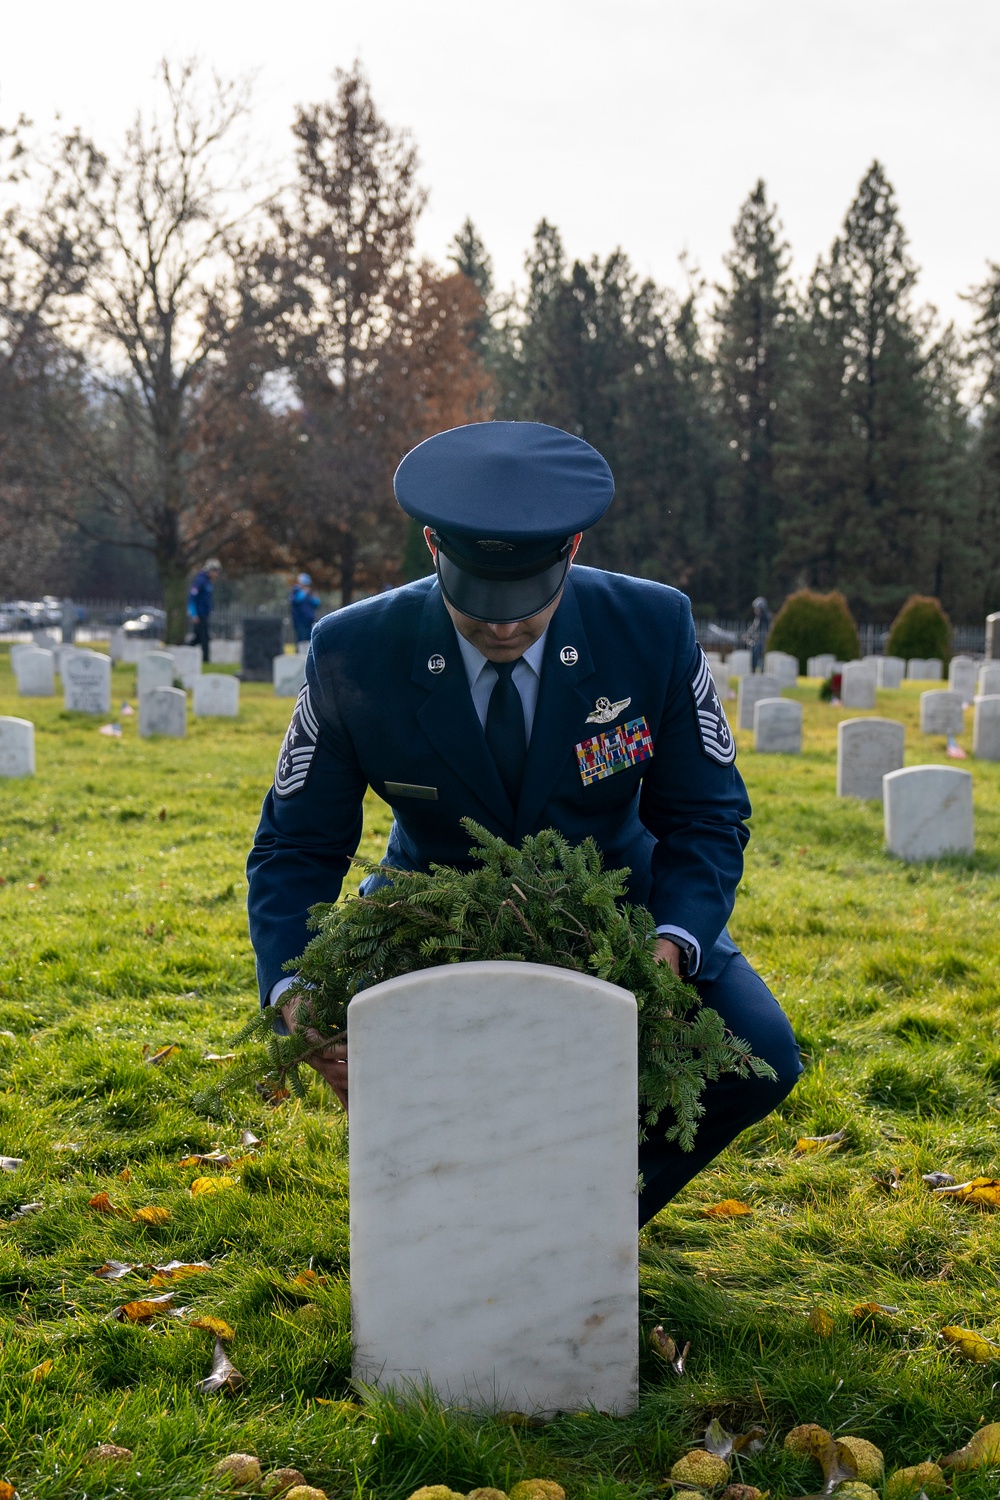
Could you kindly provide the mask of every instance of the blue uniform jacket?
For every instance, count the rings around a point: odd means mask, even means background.
[[[321,600],[302,586],[297,586],[288,594],[293,627],[298,638],[308,640]]]
[[[735,763],[735,748],[683,594],[656,583],[574,565],[548,632],[536,710],[519,804],[512,808],[493,761],[472,701],[455,631],[435,579],[428,578],[325,616],[313,633],[306,674],[249,857],[249,917],[262,1000],[306,945],[308,908],[337,898],[362,832],[362,801],[368,786],[392,805],[395,817],[384,862],[397,868],[426,869],[433,861],[469,868],[469,842],[459,820],[467,815],[512,842],[552,825],[574,843],[592,835],[610,867],[630,867],[630,898],[698,938],[704,956],[698,978],[715,978],[736,948],[725,930],[742,870],[749,802]]]
[[[199,570],[193,580],[188,593],[187,612],[191,619],[207,620],[210,616],[213,608],[213,583],[207,572]]]

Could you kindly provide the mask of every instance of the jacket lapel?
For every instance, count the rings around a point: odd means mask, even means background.
[[[576,742],[587,738],[586,717],[594,705],[582,685],[594,674],[593,661],[573,587],[571,571],[559,606],[550,624],[544,654],[537,703],[518,809],[516,829],[518,838],[531,829],[565,768],[566,760]],[[562,654],[576,651],[576,660],[567,662]]]
[[[424,605],[410,679],[427,692],[427,698],[417,711],[417,719],[428,740],[456,775],[475,792],[478,799],[489,807],[500,824],[509,829],[513,827],[514,812],[486,743],[484,733],[473,704],[454,626],[444,606],[439,587],[434,586],[429,593]],[[444,658],[443,670],[432,672],[427,663],[434,657]]]

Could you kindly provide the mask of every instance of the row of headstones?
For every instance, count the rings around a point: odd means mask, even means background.
[[[128,665],[137,663],[147,654],[164,650],[164,643],[157,639],[128,637],[123,631],[113,631],[110,639],[109,651],[112,661]],[[240,665],[242,658],[242,644],[239,640],[214,639],[209,642],[209,665]],[[198,651],[200,656],[200,648],[185,648]],[[172,652],[179,648],[171,647]]]
[[[56,674],[63,678],[66,710],[94,713],[110,712],[110,681],[111,659],[103,654],[67,645],[49,650],[26,644],[11,647],[11,661],[21,697],[53,697]],[[198,647],[176,646],[169,650],[144,650],[137,659],[137,692],[140,699],[154,688],[173,686],[175,679],[195,694],[194,713],[233,715],[238,711],[238,679],[220,674],[205,674],[212,686],[200,692],[204,707],[199,707],[198,684],[202,679],[203,655]],[[300,653],[293,656],[283,654],[272,659],[272,677],[276,696],[296,696],[304,682],[305,656]],[[223,689],[221,682],[233,685]],[[213,708],[217,701],[225,706]]]
[[[760,753],[798,754],[801,750],[803,713],[800,703],[777,696],[769,682],[762,695],[756,684],[767,681],[762,677],[745,679],[740,683],[739,727],[753,729],[755,750]],[[960,693],[949,690],[929,690],[920,694],[920,731],[928,735],[961,735],[964,729],[964,703]],[[974,697],[973,752],[978,759],[1000,761],[1000,693]],[[891,723],[887,720],[852,720],[847,723]]]

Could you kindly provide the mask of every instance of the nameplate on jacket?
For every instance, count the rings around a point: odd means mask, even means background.
[[[652,736],[644,715],[579,743],[575,747],[581,778],[585,787],[615,774],[652,757],[653,753]]]
[[[437,787],[387,781],[384,786],[387,798],[397,797],[425,800],[438,800],[438,791]]]

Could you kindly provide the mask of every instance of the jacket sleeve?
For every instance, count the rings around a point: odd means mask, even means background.
[[[312,935],[306,925],[311,905],[336,902],[361,836],[366,780],[336,705],[332,688],[321,686],[312,650],[306,660],[306,679],[279,753],[274,782],[265,799],[247,867],[249,885],[248,912],[262,1005],[273,985],[285,976],[284,963],[299,956]]]
[[[745,821],[751,811],[745,788],[735,765],[735,746],[705,658],[697,643],[690,607],[685,599],[677,628],[663,712],[654,736],[654,758],[643,780],[639,817],[656,839],[651,862],[652,885],[648,904],[658,926],[668,924],[691,934],[700,946],[702,959],[710,952],[730,917],[743,868],[743,851],[750,836]]]

